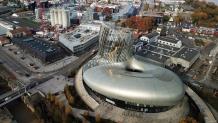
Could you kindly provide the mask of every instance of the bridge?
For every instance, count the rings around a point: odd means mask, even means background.
[[[5,93],[0,96],[0,107],[1,107],[7,104],[8,103],[12,102],[11,101],[15,100],[20,97],[24,95],[24,94],[28,92],[28,90],[29,90],[42,83],[46,81],[52,77],[48,77],[43,79],[42,79],[38,81],[35,81],[31,82],[27,85],[22,84],[21,88],[20,86],[19,89],[10,91]]]
[[[12,91],[7,92],[1,95],[0,96],[0,107],[1,107],[14,100],[20,97],[35,87],[47,81],[52,78],[53,78],[54,75],[60,74],[67,75],[72,71],[74,71],[80,68],[81,65],[89,59],[93,57],[97,52],[98,51],[95,46],[95,48],[93,48],[97,50],[92,50],[88,52],[83,55],[78,59],[66,66],[62,68],[58,71],[57,71],[53,74],[51,74],[44,78],[38,79],[34,78],[36,79],[29,80],[31,81],[27,84],[23,84],[22,82],[18,81],[16,82],[20,85],[19,89]]]

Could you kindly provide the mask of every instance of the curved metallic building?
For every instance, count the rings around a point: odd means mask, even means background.
[[[125,63],[116,63],[109,66],[105,65],[100,65],[89,69],[84,72],[83,75],[84,82],[93,90],[111,99],[115,99],[120,100],[127,102],[146,105],[159,106],[172,106],[177,104],[184,96],[184,90],[183,85],[180,79],[172,72],[166,69],[156,66],[138,61],[134,59],[131,59],[131,64],[135,67],[133,71],[127,70]],[[137,69],[138,66],[141,69]]]
[[[132,38],[131,37],[132,34],[130,30],[126,29],[122,29],[116,28],[111,28],[107,25],[102,25],[101,30],[99,53],[95,58],[87,63],[83,68],[83,78],[84,84],[89,91],[94,92],[91,94],[95,94],[100,96],[107,101],[111,102],[116,105],[126,106],[135,107],[148,107],[152,109],[151,113],[154,108],[158,108],[158,111],[164,111],[178,104],[183,98],[185,93],[184,89],[183,84],[178,76],[172,72],[164,68],[147,63],[139,61],[132,56],[131,53]]]

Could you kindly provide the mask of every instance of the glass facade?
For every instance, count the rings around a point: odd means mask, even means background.
[[[133,42],[132,37],[132,32],[131,30],[127,28],[123,28],[115,27],[105,24],[104,23],[101,27],[99,41],[99,53],[98,55],[102,58],[106,59],[109,62],[120,62],[125,61],[130,57],[132,56],[132,51],[131,53],[132,48],[132,46],[131,48]]]

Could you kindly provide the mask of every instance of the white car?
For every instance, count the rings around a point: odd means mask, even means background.
[[[12,21],[13,23],[18,24],[20,22],[14,21]]]
[[[5,100],[6,101],[10,99],[12,97],[6,97]]]

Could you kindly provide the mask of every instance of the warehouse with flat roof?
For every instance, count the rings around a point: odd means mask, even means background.
[[[41,39],[31,37],[27,37],[25,38],[14,38],[13,37],[12,42],[21,48],[25,51],[31,54],[32,56],[37,58],[41,60],[42,62],[47,63],[51,63],[61,59],[65,56],[64,52],[60,47],[55,44],[50,43]]]

